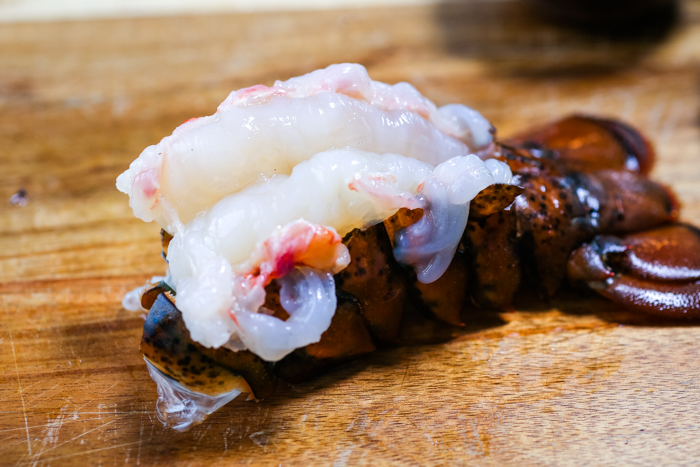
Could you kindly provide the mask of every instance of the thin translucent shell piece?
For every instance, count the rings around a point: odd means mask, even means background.
[[[218,395],[208,395],[188,389],[173,379],[163,373],[147,359],[145,360],[150,376],[157,386],[158,398],[156,405],[157,418],[165,425],[178,431],[187,431],[194,425],[202,422],[209,415],[234,399],[243,392],[244,386],[238,390],[234,390]]]

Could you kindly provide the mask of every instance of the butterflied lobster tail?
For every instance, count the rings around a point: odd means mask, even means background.
[[[392,217],[363,230],[357,228],[342,238],[351,262],[334,276],[337,305],[330,325],[318,342],[301,347],[272,364],[249,351],[226,347],[211,349],[193,341],[172,298],[174,292],[163,282],[143,294],[140,303],[149,310],[141,347],[163,398],[171,400],[158,410],[160,418],[177,427],[186,428],[243,391],[259,399],[273,394],[278,380],[296,383],[383,346],[441,342],[455,336],[476,307],[508,309],[521,287],[535,285],[544,297],[553,295],[565,281],[587,286],[629,310],[667,317],[700,318],[700,232],[693,227],[677,223],[678,205],[669,189],[647,178],[654,159],[653,147],[633,128],[614,120],[575,116],[497,144],[492,155],[509,166],[514,175],[512,184],[493,184],[482,190],[470,203],[469,219],[452,261],[439,279],[425,284],[411,267],[398,263],[395,253],[407,228],[418,224],[426,215],[422,208],[401,208]],[[280,284],[275,279],[267,285],[263,311],[284,321],[291,317],[282,304]],[[171,236],[163,233],[163,249],[166,256]],[[206,404],[196,399],[207,394]]]
[[[696,264],[684,262],[695,249],[695,230],[675,224],[679,210],[671,191],[647,178],[655,157],[652,147],[638,131],[619,121],[576,115],[507,140],[499,140],[491,123],[475,110],[461,104],[436,105],[408,83],[389,84],[373,81],[361,64],[338,64],[269,86],[257,85],[232,92],[213,115],[188,120],[158,143],[145,149],[117,179],[117,188],[128,196],[135,217],[162,226],[163,255],[168,265],[166,276],[126,294],[122,303],[127,310],[149,309],[141,345],[151,375],[159,387],[158,417],[178,429],[185,429],[243,392],[256,399],[271,395],[279,380],[295,383],[383,346],[441,342],[452,337],[473,321],[475,308],[509,309],[521,289],[536,289],[545,298],[555,293],[567,278],[590,287],[626,307],[646,313],[697,317]]]

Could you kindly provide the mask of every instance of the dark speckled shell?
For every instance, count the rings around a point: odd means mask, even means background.
[[[497,183],[486,188],[477,194],[477,196],[471,201],[470,206],[469,219],[482,219],[499,212],[511,205],[519,195],[523,193],[524,189],[520,186],[508,184]]]
[[[210,395],[217,395],[240,387],[242,377],[250,388],[256,398],[264,398],[273,393],[276,386],[276,378],[272,372],[272,365],[248,351],[234,352],[224,348],[208,349],[192,341],[182,319],[180,312],[165,294],[160,293],[150,309],[144,326],[141,347],[142,354],[163,372],[190,389]]]

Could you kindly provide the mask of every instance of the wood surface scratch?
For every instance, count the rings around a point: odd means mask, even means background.
[[[11,329],[9,332],[11,344],[12,352],[16,375],[19,395],[20,395],[22,410],[25,426],[28,455],[32,455],[32,448],[31,441],[29,433],[29,427],[27,418],[26,407],[24,400],[23,391],[19,374],[19,371],[15,349],[13,335]]]

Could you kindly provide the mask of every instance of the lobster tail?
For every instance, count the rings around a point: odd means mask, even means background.
[[[700,232],[697,228],[684,224],[675,224],[623,237],[600,236],[574,251],[568,263],[568,277],[574,283],[584,283],[597,292],[626,308],[638,312],[670,318],[700,319]]]

